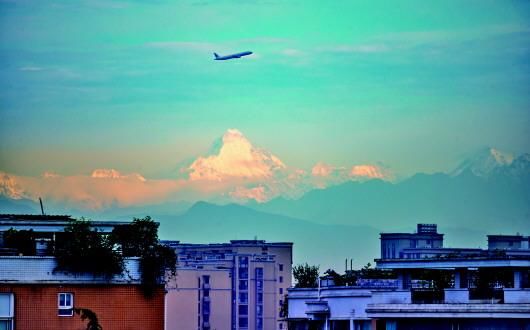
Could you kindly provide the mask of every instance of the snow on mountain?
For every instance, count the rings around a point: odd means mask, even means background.
[[[479,152],[472,157],[462,162],[451,174],[452,176],[456,176],[466,171],[468,171],[474,175],[482,178],[503,177],[519,180],[527,180],[530,176],[530,154],[526,153],[518,156],[517,157],[510,153],[504,152],[494,148],[487,148]]]
[[[92,178],[107,179],[135,179],[140,181],[145,182],[146,180],[143,176],[137,173],[133,173],[125,175],[122,174],[118,171],[114,169],[96,169],[92,172],[91,176]]]
[[[3,172],[0,172],[0,196],[4,196],[16,200],[21,199],[25,197],[23,191],[22,187],[19,185],[14,177]]]
[[[222,143],[213,154],[203,157],[198,157],[188,168],[190,180],[205,180],[222,181],[230,178],[263,179],[271,178],[278,171],[285,170],[286,166],[279,158],[267,151],[253,146],[250,142],[241,132],[236,129],[229,129],[222,138]]]

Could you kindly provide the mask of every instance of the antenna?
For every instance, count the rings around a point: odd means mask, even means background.
[[[40,206],[41,210],[41,214],[44,216],[45,215],[43,205],[42,199],[39,197]]]

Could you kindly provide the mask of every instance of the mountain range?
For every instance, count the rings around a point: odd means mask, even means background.
[[[89,216],[98,219],[126,219],[149,215],[161,223],[161,238],[191,242],[219,242],[234,239],[251,239],[255,237],[272,241],[291,241],[295,243],[295,262],[308,262],[321,265],[321,269],[331,267],[341,269],[345,258],[353,258],[356,265],[360,266],[378,256],[378,233],[385,231],[413,231],[417,222],[438,223],[441,232],[446,233],[446,245],[465,247],[485,246],[485,235],[491,233],[513,234],[517,232],[529,234],[530,222],[530,154],[524,154],[516,157],[488,147],[467,160],[450,173],[418,174],[396,183],[379,177],[363,180],[336,180],[334,185],[314,186],[298,198],[281,195],[269,200],[251,199],[238,199],[239,205],[230,202],[218,205],[202,201],[167,201],[137,205],[112,204],[104,209],[88,210],[56,200],[45,204],[46,212]],[[0,213],[35,213],[40,209],[36,202],[23,197],[24,188],[9,176],[0,187]],[[212,175],[219,178],[231,171],[231,176],[241,173],[252,176],[255,170],[262,178],[272,175],[255,163],[246,163],[255,167],[238,172],[227,168],[220,151],[215,157],[207,156],[188,168],[199,176]],[[287,168],[271,154],[261,153],[262,160],[276,171],[283,171]],[[115,172],[100,171],[98,180],[105,174],[112,174],[112,180],[142,181],[131,175],[125,176]],[[317,172],[324,175],[341,172],[335,168],[318,167]]]

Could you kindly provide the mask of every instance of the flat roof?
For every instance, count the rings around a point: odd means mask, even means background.
[[[502,267],[530,267],[530,256],[508,256],[510,257],[494,258],[481,257],[471,258],[444,258],[422,259],[375,259],[376,263],[376,268],[381,269],[428,269],[445,268],[449,269],[454,268],[473,268]]]

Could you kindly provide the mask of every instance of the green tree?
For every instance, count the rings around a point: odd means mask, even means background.
[[[102,275],[110,279],[114,275],[123,273],[124,268],[123,257],[118,251],[114,250],[110,241],[107,236],[100,234],[97,229],[91,230],[90,221],[82,220],[71,220],[65,228],[62,242],[59,242],[56,247],[55,254],[57,262],[56,270],[77,273],[91,273],[95,275]]]
[[[293,267],[293,275],[296,281],[295,287],[300,288],[313,288],[318,286],[319,268],[318,266],[311,266],[306,263],[304,264],[300,264]]]
[[[398,276],[392,271],[390,270],[386,270],[374,268],[373,269],[371,263],[367,263],[359,272],[359,277],[365,279],[394,279]]]
[[[120,249],[125,257],[140,257],[140,267],[142,279],[142,290],[147,297],[151,296],[158,285],[164,281],[166,275],[175,276],[176,270],[177,257],[175,252],[172,248],[162,245],[158,237],[158,225],[149,216],[141,219],[135,218],[131,224],[122,225],[115,227],[110,237],[111,242]]]
[[[342,286],[346,285],[345,282],[343,275],[338,274],[337,272],[332,269],[329,269],[323,274],[327,277],[331,278],[333,281],[335,286]]]

